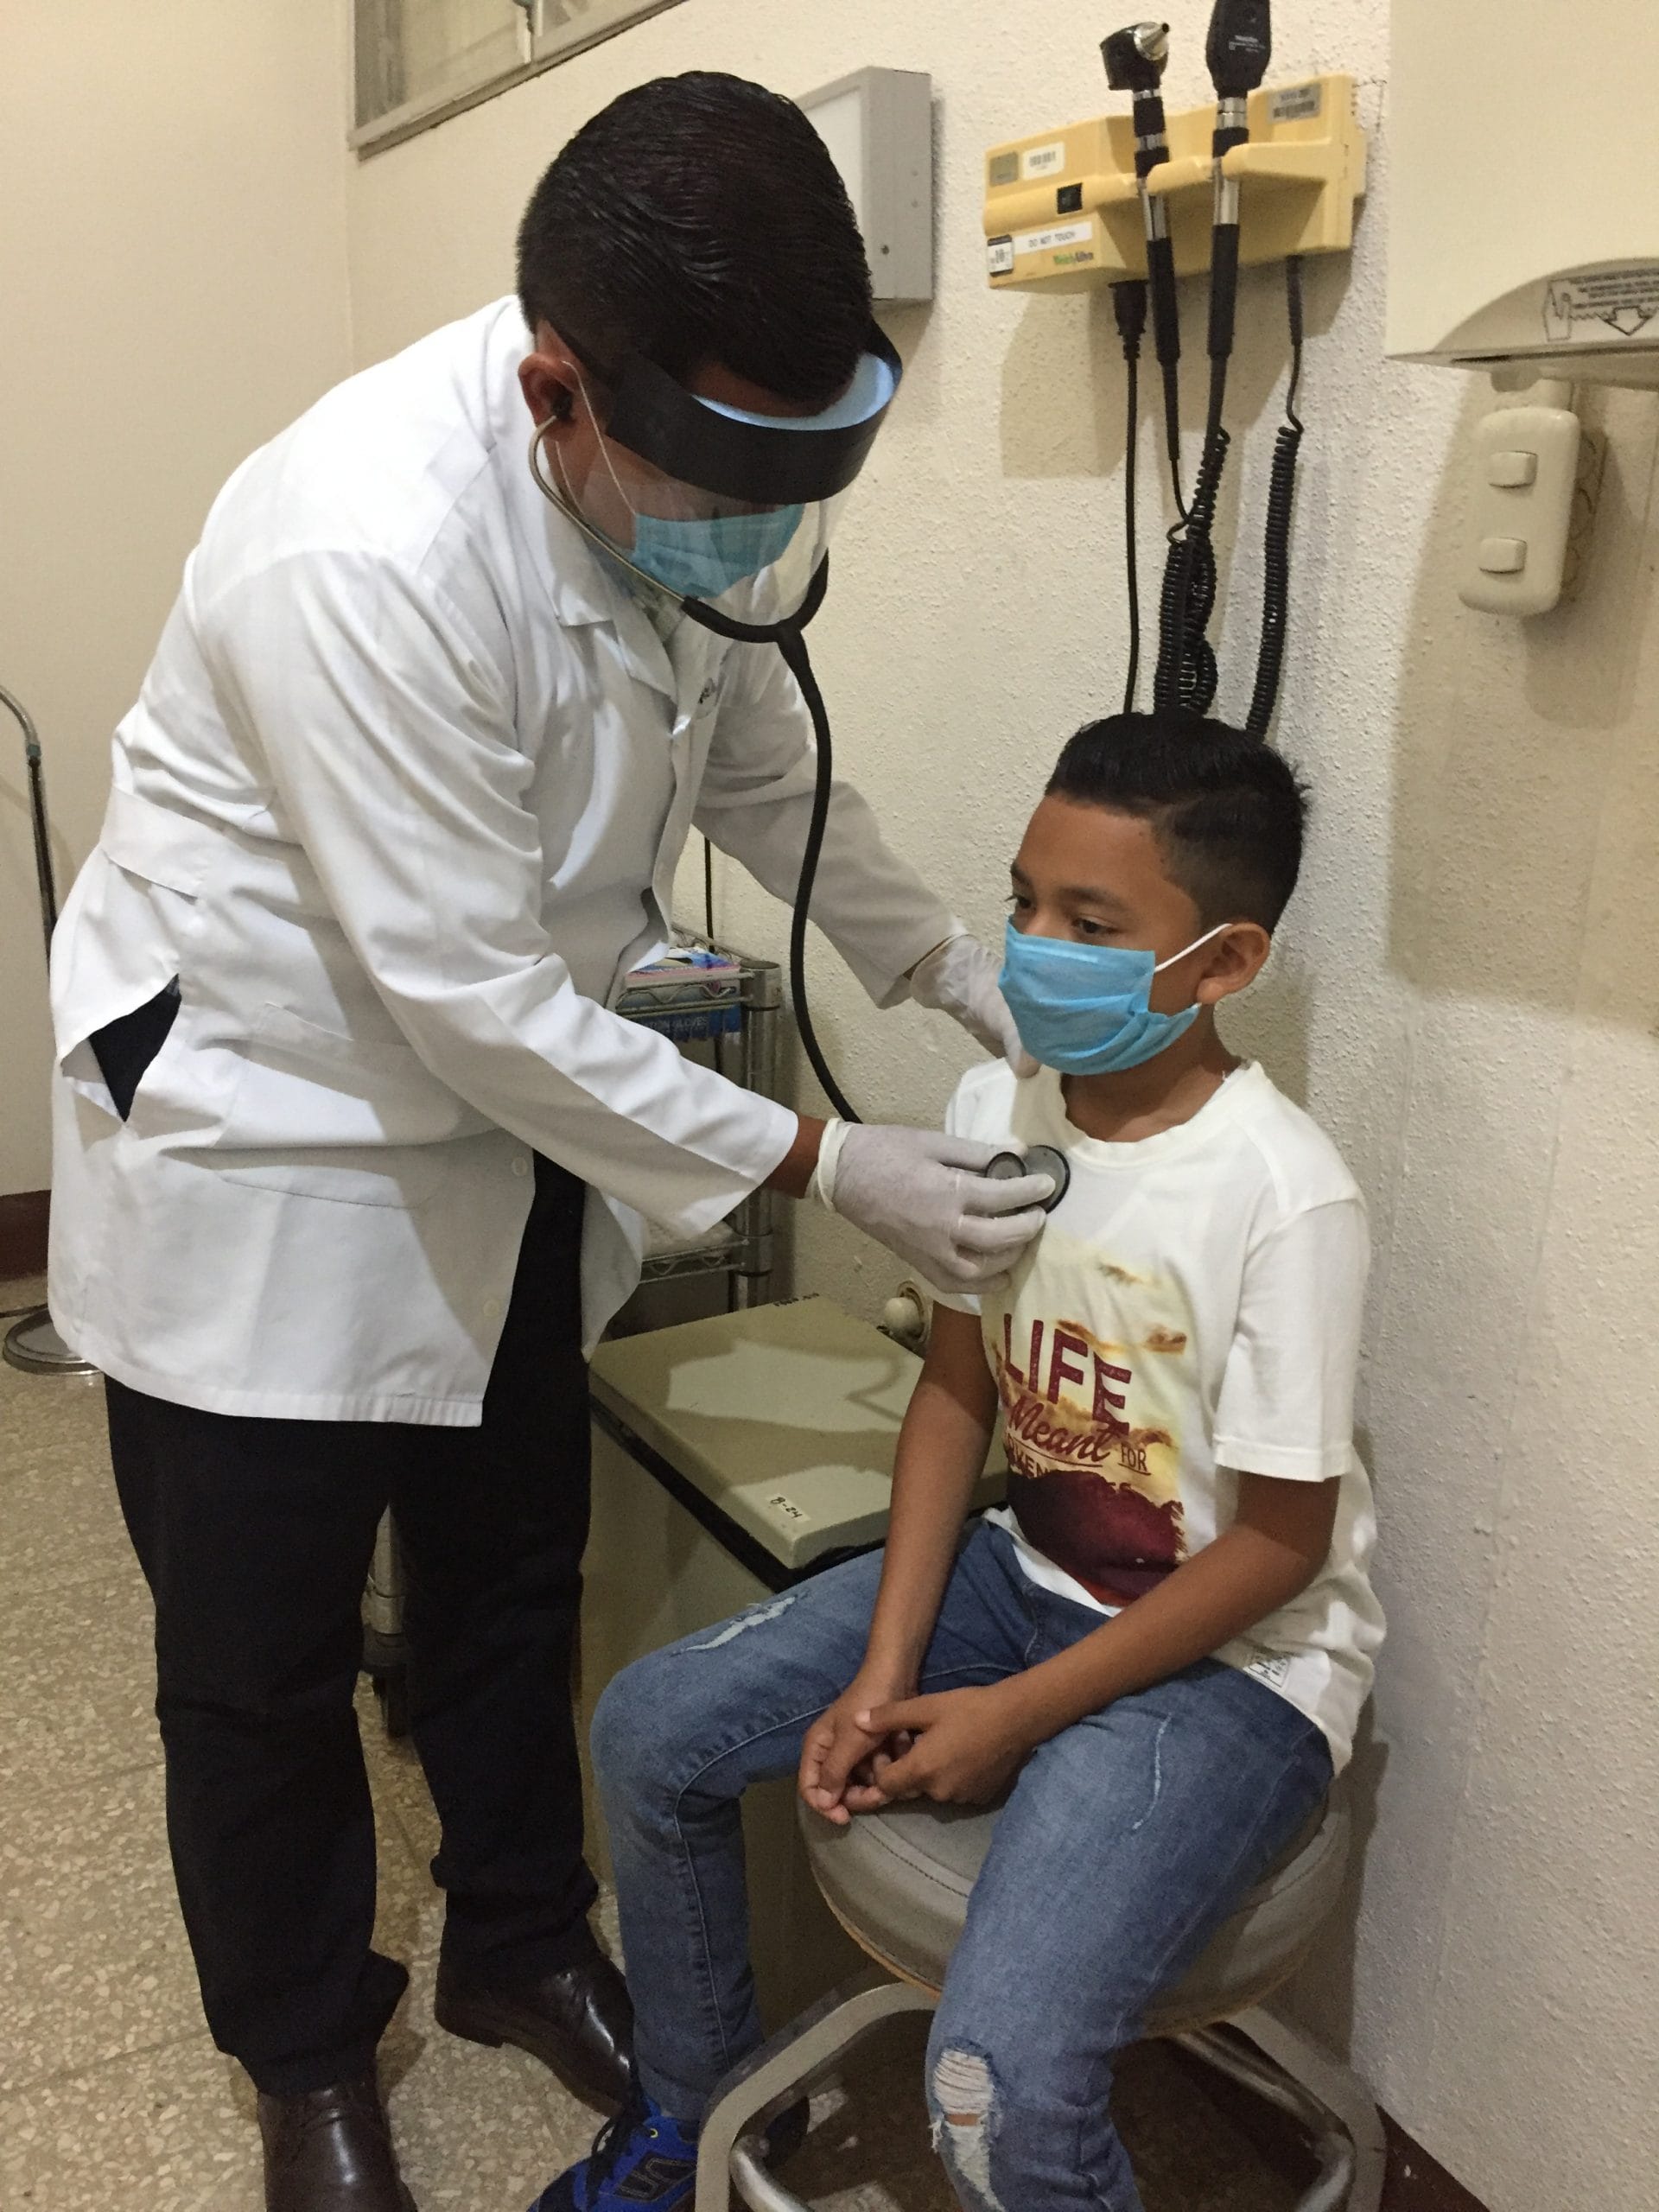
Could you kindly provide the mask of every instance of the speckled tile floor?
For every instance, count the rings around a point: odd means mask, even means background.
[[[148,1597],[125,1541],[109,1477],[100,1388],[78,1380],[26,1376],[0,1365],[0,2206],[57,2212],[257,2212],[261,2198],[251,2088],[207,2039],[173,1892],[162,1828],[160,1758],[152,1715]],[[380,1943],[412,1963],[412,1987],[385,2043],[382,2066],[406,2174],[423,2212],[518,2212],[548,2177],[586,2147],[594,2118],[525,2055],[467,2046],[435,2029],[429,2014],[441,1904],[427,1872],[436,1823],[413,1754],[385,1740],[366,1691],[360,1705],[381,1831]],[[791,2188],[823,2212],[951,2212],[952,2200],[929,2151],[917,2090],[924,2023],[907,2020],[857,2056],[842,2082],[815,2101],[813,2133],[787,2171]],[[1293,2196],[1164,2053],[1151,2046],[1131,2055],[1117,2101],[1149,2212],[1288,2212]],[[0,1308],[21,1306],[39,1287],[0,1283]]]

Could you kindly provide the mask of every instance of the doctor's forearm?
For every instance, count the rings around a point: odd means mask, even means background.
[[[862,987],[879,1005],[897,1003],[907,996],[906,977],[928,954],[963,926],[916,872],[887,846],[867,804],[846,786],[838,785],[832,803],[811,903],[811,920],[826,934]],[[763,800],[752,794],[744,804],[721,804],[707,795],[696,824],[785,905],[793,904],[811,810],[810,774],[800,787]]]
[[[823,1121],[809,1116],[798,1116],[795,1137],[781,1161],[765,1179],[765,1186],[796,1198],[805,1197],[817,1166],[825,1125]]]

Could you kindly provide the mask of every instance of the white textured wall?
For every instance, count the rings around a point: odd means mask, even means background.
[[[1330,1127],[1369,1191],[1376,1237],[1365,1416],[1386,1528],[1381,1577],[1394,1628],[1359,1783],[1371,1833],[1360,1896],[1296,2000],[1363,2068],[1390,2108],[1499,2212],[1649,2204],[1659,2152],[1654,2113],[1659,1585],[1650,1495],[1659,1382],[1647,1334],[1659,1275],[1659,671],[1652,499],[1657,400],[1616,397],[1591,405],[1611,438],[1592,584],[1581,604],[1522,628],[1468,613],[1451,588],[1459,435],[1487,404],[1472,382],[1380,358],[1387,157],[1385,11],[1354,0],[1277,10],[1278,74],[1349,67],[1381,137],[1354,262],[1313,267],[1293,650],[1281,741],[1313,776],[1319,805],[1311,864],[1270,976],[1235,1030]],[[371,359],[508,285],[512,226],[530,183],[569,130],[621,87],[663,70],[728,66],[795,92],[871,62],[931,71],[938,95],[940,280],[935,305],[893,318],[909,377],[849,514],[813,650],[835,714],[840,758],[943,892],[988,934],[1024,814],[1062,738],[1120,683],[1121,378],[1107,302],[990,295],[977,221],[983,146],[1101,108],[1100,14],[1074,0],[1014,13],[988,0],[788,9],[759,0],[695,1],[359,169],[351,183],[351,255],[359,359]],[[874,1020],[831,955],[818,950],[817,1005],[834,1060],[867,1113],[934,1117],[964,1057],[952,1035],[908,1013]],[[1282,360],[1276,289],[1250,279],[1232,418],[1254,538]],[[896,1270],[834,1222],[800,1223],[796,1281],[871,1313]],[[782,949],[779,912],[722,868],[720,925],[754,949]],[[1257,569],[1241,558],[1223,703],[1243,708]],[[1194,9],[1167,86],[1175,103],[1202,96]]]
[[[108,783],[109,736],[136,694],[208,504],[231,468],[342,373],[349,364],[344,202],[345,45],[335,0],[143,0],[107,6],[3,0],[0,29],[0,679],[35,715],[46,750],[60,896],[97,833]],[[9,715],[0,725],[0,1192],[40,1189],[48,1182],[46,993],[20,741]]]

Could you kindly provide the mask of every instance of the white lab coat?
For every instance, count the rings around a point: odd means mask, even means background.
[[[517,366],[528,344],[517,305],[500,302],[341,385],[237,472],[215,503],[137,703],[117,732],[108,816],[59,926],[52,981],[58,1054],[50,1299],[62,1335],[90,1361],[132,1387],[188,1405],[257,1415],[475,1423],[531,1196],[531,1147],[590,1185],[582,1262],[589,1344],[637,1281],[643,1217],[684,1236],[702,1233],[775,1167],[794,1134],[793,1115],[687,1063],[668,1041],[608,1012],[628,971],[664,942],[677,860],[694,823],[780,897],[791,895],[810,804],[812,747],[804,703],[774,648],[730,645],[683,620],[664,645],[638,603],[531,482]],[[958,924],[883,842],[864,802],[837,788],[812,909],[878,1004],[904,997],[906,970]],[[182,1008],[122,1123],[86,1039],[178,976]]]

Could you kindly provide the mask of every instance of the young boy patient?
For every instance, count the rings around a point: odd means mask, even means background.
[[[948,1118],[957,1134],[1064,1153],[1070,1184],[1015,1274],[982,1305],[942,1298],[899,1447],[886,1553],[857,1560],[626,1669],[601,1700],[593,1739],[614,1855],[642,2096],[539,2201],[539,2212],[688,2205],[699,2120],[715,2082],[760,2040],[748,1965],[738,1800],[752,1783],[796,1769],[805,1802],[837,1824],[903,1798],[1004,1805],[934,2021],[925,2082],[938,2146],[964,2212],[1135,2211],[1141,2201],[1108,2107],[1113,2066],[1158,1990],[1174,1980],[1315,1811],[1348,1756],[1382,1626],[1365,1573],[1375,1532],[1368,1479],[1352,1449],[1351,1407],[1368,1244],[1360,1192],[1325,1135],[1217,1034],[1216,1008],[1256,977],[1299,873],[1305,799],[1282,759],[1228,727],[1180,713],[1111,717],[1067,744],[1014,858],[1004,990],[1037,1074],[983,1065],[962,1080]],[[963,1526],[1000,1406],[1010,1472],[1007,1507]]]

